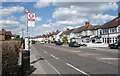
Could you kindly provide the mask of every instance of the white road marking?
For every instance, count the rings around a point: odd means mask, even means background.
[[[47,52],[45,51],[43,52],[47,54]]]
[[[100,58],[103,60],[117,60],[118,62],[119,58]]]
[[[59,58],[53,55],[49,55],[52,57],[58,60]]]
[[[56,72],[62,76],[60,72],[53,66],[46,60],[45,60]]]
[[[91,76],[89,75],[83,71],[79,69],[68,63],[65,64],[76,70],[88,76]]]

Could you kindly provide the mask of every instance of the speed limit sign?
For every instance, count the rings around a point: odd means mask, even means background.
[[[28,20],[35,20],[35,13],[28,13]]]

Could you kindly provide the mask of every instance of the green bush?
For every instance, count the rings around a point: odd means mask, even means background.
[[[66,36],[65,35],[62,39],[63,42],[66,43],[68,42],[68,40]]]
[[[18,69],[19,71],[18,66],[18,56],[20,44],[17,43],[19,42],[3,42],[2,45],[2,76],[19,76],[17,75],[18,73]]]

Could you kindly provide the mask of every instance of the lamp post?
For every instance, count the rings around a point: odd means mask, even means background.
[[[28,31],[29,33],[28,28],[28,19],[26,20],[27,30],[27,36],[25,37],[24,44],[24,49],[22,53],[22,66],[21,64],[23,73],[27,74],[25,73],[28,72],[30,69],[30,51],[29,46],[30,48],[29,41],[29,35]],[[28,16],[28,9],[26,9],[25,12]]]

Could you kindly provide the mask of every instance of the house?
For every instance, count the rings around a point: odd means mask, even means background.
[[[4,41],[5,39],[5,30],[3,29],[1,30],[0,31],[0,41]]]
[[[47,33],[47,38],[46,38],[49,44],[50,43],[51,43],[55,41],[56,38],[57,40],[58,36],[58,34],[61,32],[58,30],[54,31],[56,32],[52,32],[48,34]]]
[[[61,35],[59,36],[63,37],[67,37],[68,41],[69,43],[71,38],[72,38],[70,34],[71,34],[71,32],[75,29],[66,29],[66,31],[63,31]]]
[[[12,35],[11,31],[6,31],[5,34],[5,40],[10,40]]]
[[[100,31],[101,33],[100,25],[91,25],[90,22],[85,22],[85,25],[81,27],[74,29],[70,35],[72,37],[76,38],[79,43],[90,43],[90,42],[94,43],[98,41],[101,41],[100,33],[101,35]]]
[[[120,16],[119,16],[114,19],[106,23],[101,26],[102,30],[102,35],[101,36],[104,43],[108,44],[115,43],[118,39],[119,34],[120,36]]]
[[[40,42],[45,40],[45,37],[40,35],[41,36],[37,36],[33,38],[30,39],[36,41],[40,41]]]
[[[0,30],[0,41],[8,40],[12,40],[11,39],[12,34],[11,31],[6,31],[5,29],[1,29],[3,30]]]
[[[20,36],[15,34],[13,35],[11,35],[11,39],[14,39]]]

